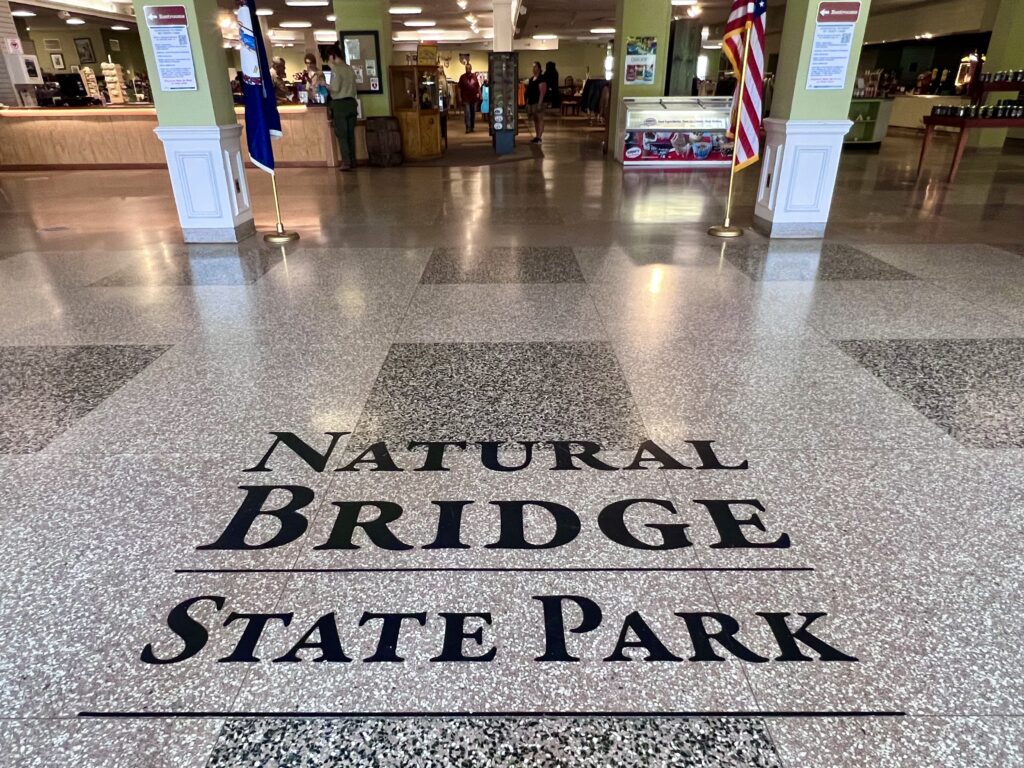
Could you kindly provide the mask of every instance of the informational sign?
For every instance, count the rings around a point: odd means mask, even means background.
[[[187,27],[187,14],[184,6],[145,6],[143,10],[147,26],[149,30],[158,71],[159,89],[165,92],[197,90],[195,67]]]
[[[489,91],[491,118],[490,130],[495,139],[495,147],[498,154],[507,154],[514,149],[514,138],[517,131],[517,112],[518,58],[515,53],[498,53],[489,53],[488,67],[489,71]]]
[[[5,54],[21,54],[24,52],[21,40],[17,37],[3,39],[2,44],[2,52]]]
[[[438,46],[435,44],[420,44],[417,48],[417,62],[419,65],[432,66],[436,66],[438,62]]]
[[[625,83],[634,85],[653,84],[655,79],[656,55],[657,42],[655,37],[626,37],[625,71]]]
[[[860,3],[852,0],[828,1],[819,3],[806,90],[840,90],[845,88],[856,24],[860,13]]]
[[[379,35],[374,29],[365,31],[339,31],[339,43],[344,53],[346,62],[354,69],[357,94],[383,94],[383,80],[379,65],[380,59]]]

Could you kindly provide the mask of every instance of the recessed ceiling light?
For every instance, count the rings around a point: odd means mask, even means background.
[[[671,0],[671,5],[676,6],[692,6],[697,4],[697,0]]]
[[[329,0],[285,0],[285,5],[292,7],[323,7],[329,5]]]
[[[116,31],[130,31],[130,28],[126,26],[120,25],[116,25],[111,27],[111,30]]]
[[[403,23],[405,27],[436,27],[436,21],[424,20],[410,20]]]
[[[75,17],[71,17],[66,20],[66,24],[77,26],[86,24],[86,21],[80,18]]]
[[[614,34],[616,30],[614,27],[598,27],[590,30],[591,34]]]
[[[468,6],[468,4],[467,0],[457,0],[457,5],[461,10],[465,10]]]
[[[273,15],[274,11],[272,9],[262,8],[256,11],[257,16],[269,16]]]
[[[534,40],[542,41],[557,40],[559,36],[552,34],[538,34],[532,36]]]
[[[687,10],[687,14],[690,18],[694,18],[699,17],[702,13],[702,9],[700,5],[691,5]]]
[[[307,21],[285,21],[278,24],[279,27],[289,29],[293,29],[308,28],[312,27],[312,23]]]
[[[394,6],[389,9],[389,13],[393,15],[414,15],[422,13],[422,8],[417,6]]]
[[[16,17],[33,17],[37,15],[34,12],[26,10],[11,10],[11,16]]]
[[[336,16],[335,14],[331,14],[326,17],[327,22],[335,22],[336,20]]]

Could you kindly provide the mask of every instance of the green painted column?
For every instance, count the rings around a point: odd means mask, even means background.
[[[223,40],[218,22],[219,14],[223,13],[215,0],[170,0],[159,4],[184,6],[188,17],[188,32],[196,73],[197,91],[163,92],[159,86],[159,78],[151,40],[144,13],[144,6],[158,5],[152,0],[133,0],[134,7],[148,72],[151,80],[159,124],[163,126],[231,125],[236,123]]]
[[[611,144],[610,157],[621,160],[620,154],[617,150],[623,133],[625,117],[621,99],[631,97],[656,97],[665,95],[669,64],[668,51],[671,36],[672,8],[670,0],[616,0],[616,33],[613,45],[614,68],[611,98],[611,117],[613,128],[610,138]],[[651,84],[625,84],[625,65],[626,41],[628,37],[655,37],[657,42],[655,75]]]
[[[780,49],[780,54],[771,114],[772,118],[803,120],[824,120],[845,119],[848,115],[870,7],[870,0],[861,0],[860,15],[856,25],[852,47],[852,58],[848,67],[845,87],[841,90],[807,90],[806,85],[816,26],[817,11],[820,0],[787,0]],[[768,13],[773,12],[770,4]]]
[[[765,138],[761,151],[760,174],[754,212],[754,228],[772,238],[821,238],[825,235],[845,136],[852,124],[849,118],[849,108],[870,7],[870,0],[860,0],[859,8],[849,2],[830,2],[822,9],[822,0],[788,0],[785,7],[779,58],[771,114],[765,122]],[[815,40],[820,32],[831,56],[823,61],[816,88],[808,88]],[[848,53],[843,42],[845,32],[850,32]],[[845,78],[839,77],[845,60]],[[774,12],[769,2],[768,13]]]
[[[220,8],[215,0],[167,0],[158,4],[151,0],[133,0],[144,54],[156,108],[158,126],[155,132],[163,144],[183,238],[188,243],[237,242],[255,233],[251,201],[245,175],[241,141],[242,127],[236,119],[228,74],[227,59],[218,22],[227,11]],[[162,83],[145,6],[152,12],[160,7],[184,7],[196,87],[192,90],[167,90]]]
[[[984,69],[989,72],[1004,70],[1024,69],[1024,9],[1024,0],[1001,0],[995,16]],[[1007,136],[1007,130],[986,129],[976,132],[978,147],[1002,147]],[[1015,99],[1015,94],[1011,92],[998,92],[988,95],[987,103],[995,103],[1000,99]],[[1021,131],[1015,131],[1014,135],[1021,135]]]
[[[363,116],[386,116],[391,114],[390,76],[389,69],[392,63],[392,40],[391,17],[387,0],[333,0],[333,7],[336,18],[335,27],[340,32],[363,31],[377,31],[380,45],[380,70],[383,81],[384,93],[379,95],[359,94]]]

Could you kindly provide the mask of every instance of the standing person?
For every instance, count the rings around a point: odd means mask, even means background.
[[[275,95],[276,100],[278,104],[288,103],[292,101],[292,91],[287,81],[286,64],[283,58],[279,57],[275,57],[271,63],[271,80]]]
[[[553,60],[546,63],[544,74],[545,82],[547,86],[547,102],[553,107],[558,109],[561,105],[561,95],[559,74]]]
[[[302,81],[305,85],[308,96],[309,103],[318,103],[321,101],[320,96],[320,87],[326,87],[326,82],[323,73],[319,67],[316,55],[312,53],[307,53],[304,58],[305,68],[302,74]]]
[[[467,62],[465,68],[465,72],[460,78],[458,82],[459,93],[465,109],[465,121],[466,133],[472,133],[475,128],[475,117],[477,105],[481,98],[481,90],[479,80],[473,72],[472,65]]]
[[[489,115],[490,111],[489,98],[489,80],[485,77],[481,93],[481,115],[490,125],[490,119]]]
[[[347,63],[339,46],[333,44],[328,51],[328,63],[332,73],[328,87],[330,98],[330,113],[341,150],[342,160],[341,171],[350,171],[356,168],[356,153],[355,130],[357,121],[358,109],[356,98],[356,83],[355,72]]]
[[[527,112],[532,118],[535,131],[535,136],[530,143],[541,143],[544,129],[544,115],[547,86],[540,62],[533,62],[533,73],[526,86],[525,93]]]

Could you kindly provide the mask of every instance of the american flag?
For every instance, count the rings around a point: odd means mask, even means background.
[[[723,51],[729,59],[738,80],[742,75],[743,53],[747,34],[751,34],[746,75],[743,87],[742,104],[735,105],[733,121],[729,134],[735,138],[734,161],[737,171],[759,160],[764,64],[766,0],[733,0],[731,11],[728,18],[723,43]]]

